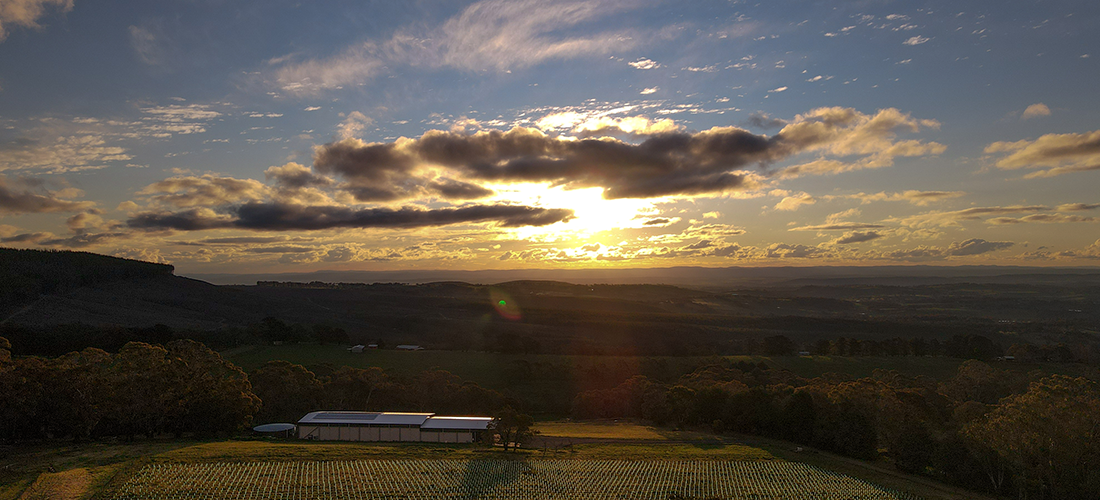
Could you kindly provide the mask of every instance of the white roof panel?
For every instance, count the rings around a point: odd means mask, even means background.
[[[320,411],[307,414],[299,420],[298,424],[343,424],[366,425],[422,425],[433,413],[369,412],[335,411]]]

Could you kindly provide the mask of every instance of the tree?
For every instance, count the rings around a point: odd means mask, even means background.
[[[218,432],[233,432],[246,427],[252,422],[252,416],[260,409],[260,399],[254,394],[247,376],[243,371],[201,343],[189,340],[176,340],[166,346],[171,362],[171,371],[179,399],[175,407],[177,412],[167,427],[178,435],[185,431],[191,431],[206,434]]]
[[[162,347],[138,342],[129,342],[120,350],[108,372],[108,385],[112,388],[107,402],[109,409],[105,414],[116,427],[118,434],[130,439],[139,434],[151,437],[163,429],[167,416],[178,414],[179,395],[172,381],[167,350]]]
[[[257,369],[249,376],[254,392],[262,402],[257,418],[258,422],[287,421],[295,422],[308,412],[317,410],[322,397],[322,384],[313,373],[302,366],[281,360],[272,360]]]
[[[534,422],[531,416],[520,413],[510,406],[502,409],[488,426],[489,434],[496,437],[502,444],[505,450],[518,447],[530,440],[537,432],[531,429]]]
[[[764,338],[764,350],[766,355],[771,356],[782,356],[789,355],[795,351],[795,345],[788,337],[782,335],[778,335]]]
[[[1004,460],[1020,477],[1018,488],[1037,492],[1046,497],[1072,499],[1100,498],[1100,453],[1100,385],[1089,379],[1055,375],[1031,384],[1027,392],[1006,398],[998,407],[965,428],[966,435],[974,440],[985,443]]]

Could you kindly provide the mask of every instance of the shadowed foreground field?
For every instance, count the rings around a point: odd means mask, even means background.
[[[9,450],[0,462],[0,500],[54,499],[266,499],[314,498],[323,499],[394,498],[536,499],[549,498],[644,498],[897,499],[958,500],[984,497],[864,462],[797,447],[785,442],[752,437],[730,438],[695,432],[668,431],[628,422],[556,422],[538,423],[541,435],[528,448],[509,452],[472,445],[437,446],[424,444],[303,442],[291,440],[175,441],[38,445]],[[546,446],[544,439],[558,440],[556,446]]]
[[[178,498],[211,499],[287,499],[308,498],[343,499],[380,498],[435,499],[601,499],[736,498],[909,500],[917,497],[876,486],[866,482],[799,463],[766,461],[499,460],[383,460],[185,464],[146,465],[111,497],[116,500],[154,500]]]

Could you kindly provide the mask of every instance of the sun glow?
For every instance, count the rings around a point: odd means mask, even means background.
[[[558,223],[541,227],[526,227],[510,229],[513,235],[520,238],[547,241],[575,240],[583,241],[599,232],[625,228],[640,228],[651,217],[659,213],[658,204],[666,201],[660,198],[642,199],[623,199],[607,200],[602,197],[603,188],[566,189],[552,186],[546,183],[526,183],[522,184],[494,185],[490,187],[498,192],[498,201],[549,208],[564,208],[574,210],[575,218],[565,223]]]

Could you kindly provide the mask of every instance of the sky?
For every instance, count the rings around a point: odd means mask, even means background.
[[[79,250],[175,264],[178,273],[301,272],[315,270],[634,268],[683,266],[962,265],[1095,266],[1100,257],[1100,2],[1084,1],[640,1],[391,1],[173,0],[156,1],[0,0],[0,246]]]

